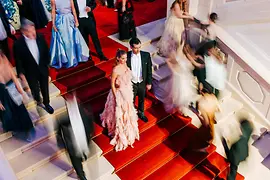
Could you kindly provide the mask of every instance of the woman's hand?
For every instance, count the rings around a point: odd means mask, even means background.
[[[58,30],[54,24],[52,25],[54,26],[52,26],[55,32],[58,32]]]
[[[2,103],[0,101],[0,109],[1,111],[5,111],[5,109]]]
[[[125,12],[126,11],[126,7],[124,5],[122,8],[122,12]]]
[[[78,27],[79,27],[79,22],[77,21],[75,21],[75,26]]]

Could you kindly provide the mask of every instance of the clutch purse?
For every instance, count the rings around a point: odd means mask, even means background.
[[[11,98],[16,105],[19,106],[24,103],[27,103],[29,100],[29,95],[26,95],[28,94],[24,91],[23,90],[23,95],[19,93],[14,82],[11,83],[6,86],[6,88]],[[19,85],[21,85],[20,83]]]
[[[13,82],[11,83],[6,86],[6,88],[11,98],[16,105],[19,106],[23,103],[23,98],[22,96],[18,91],[14,83]]]

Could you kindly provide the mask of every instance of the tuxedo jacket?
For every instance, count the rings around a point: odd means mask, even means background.
[[[85,0],[86,2],[86,6],[90,7],[91,9],[90,13],[89,11],[88,13],[88,17],[90,18],[94,18],[93,10],[96,8],[97,4],[96,5],[96,0]],[[77,0],[74,0],[74,4],[77,16],[78,20],[79,18],[79,9]]]
[[[58,116],[57,117],[56,125],[55,128],[57,131],[57,135],[58,135],[64,140],[65,146],[69,153],[74,156],[76,153],[76,152],[73,140],[72,128],[69,116],[68,111],[65,111],[65,112]],[[94,123],[94,117],[92,113],[92,111],[90,107],[87,107],[88,110],[86,111],[82,105],[78,105],[79,110],[84,128],[86,134],[86,138],[88,146],[90,145],[91,138],[93,137],[94,131],[94,126],[93,121]]]
[[[8,21],[8,18],[6,16],[5,11],[1,3],[0,4],[0,17],[2,21],[4,27],[6,31],[8,37],[13,38],[11,39],[16,40],[16,37],[15,36],[11,34],[10,25]]]
[[[24,37],[22,36],[14,43],[13,48],[14,56],[16,64],[17,74],[21,74],[21,73],[25,75],[28,81],[35,80],[35,78],[39,75],[48,76],[49,74],[50,55],[48,46],[44,38],[41,34],[37,34],[37,35],[36,39],[39,52],[39,64],[37,64],[29,49],[27,45]]]
[[[152,84],[152,64],[151,57],[150,53],[142,51],[140,51],[141,59],[142,70],[143,82],[145,82],[147,84]],[[127,54],[127,65],[132,71],[131,62],[132,50],[131,52],[130,50]]]

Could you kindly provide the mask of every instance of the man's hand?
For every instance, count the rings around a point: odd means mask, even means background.
[[[152,85],[148,84],[147,86],[146,84],[146,88],[148,91],[151,90]]]
[[[86,5],[85,10],[87,13],[91,11],[91,8],[87,6]]]

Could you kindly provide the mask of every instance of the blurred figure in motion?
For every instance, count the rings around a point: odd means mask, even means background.
[[[31,130],[33,130],[33,126],[32,121],[23,103],[23,99],[27,99],[26,94],[23,90],[13,70],[11,65],[5,56],[1,51],[0,54],[0,118],[3,124],[3,128],[5,131],[22,132],[26,133],[26,137],[28,141],[31,141]]]
[[[88,158],[89,154],[89,149],[90,141],[94,131],[93,122],[93,115],[88,116],[85,111],[82,107],[78,105],[76,98],[73,93],[73,95],[67,96],[66,104],[67,112],[63,115],[59,116],[59,118],[56,122],[57,138],[57,143],[60,148],[64,146],[68,153],[72,164],[80,180],[87,180],[83,169],[82,162]]]
[[[169,86],[169,91],[168,95],[165,99],[166,101],[169,100],[168,105],[166,105],[165,109],[170,110],[168,109],[176,108],[177,111],[181,114],[185,116],[185,107],[187,108],[193,100],[193,99],[196,95],[195,89],[192,85],[193,81],[193,77],[192,73],[193,67],[192,63],[185,55],[180,49],[178,53],[172,53],[171,57],[167,61],[168,66],[171,70],[172,71],[172,75],[170,80],[171,82]]]
[[[188,144],[188,149],[196,151],[205,152],[212,142],[214,138],[214,124],[216,124],[215,115],[216,112],[220,110],[219,106],[218,101],[214,94],[210,94],[206,93],[198,100],[197,104],[197,108],[199,109],[192,108],[193,112],[197,115],[202,124],[200,128],[199,128],[191,139],[189,145]]]
[[[204,55],[205,62],[205,66],[206,78],[204,83],[203,84],[203,88],[205,88],[207,89],[209,93],[213,93],[218,99],[219,95],[219,92],[225,89],[227,77],[227,71],[226,66],[224,60],[220,51],[216,46],[214,43],[213,46],[208,49],[208,53],[205,57]]]
[[[194,18],[186,12],[184,12],[184,10],[183,3],[179,0],[175,0],[172,4],[170,10],[170,15],[166,22],[164,31],[157,46],[158,48],[158,55],[162,56],[163,57],[169,57],[172,51],[173,52],[178,51],[181,46],[181,45],[185,39],[182,39],[182,33],[185,29],[184,24],[184,19],[188,19],[193,20]]]
[[[253,131],[253,127],[251,123],[247,119],[243,118],[240,121],[240,126],[242,134],[239,139],[239,140],[234,143],[231,147],[230,150],[224,137],[222,137],[222,143],[224,147],[227,158],[230,163],[230,171],[227,177],[227,180],[235,180],[237,172],[238,166],[241,163],[239,162],[245,161],[249,154],[248,142],[250,138]]]

